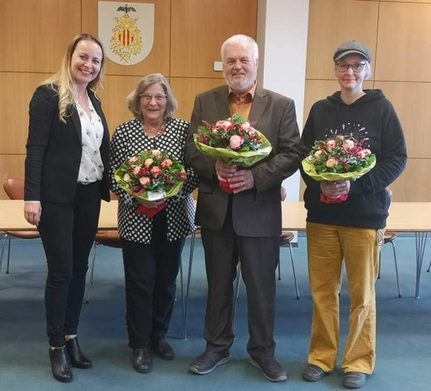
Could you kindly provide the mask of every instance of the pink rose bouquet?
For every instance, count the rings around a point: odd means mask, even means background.
[[[186,172],[183,165],[165,152],[157,150],[152,150],[139,153],[129,158],[119,167],[115,173],[115,179],[121,188],[139,200],[149,201],[153,201],[171,197],[179,193],[187,177]]]
[[[367,173],[376,165],[376,157],[371,151],[363,146],[364,141],[357,141],[354,137],[337,135],[335,138],[322,141],[315,141],[310,153],[302,162],[302,167],[305,173],[317,181],[338,181],[355,180]],[[325,202],[335,202],[327,200],[320,198]],[[344,201],[347,197],[342,200],[338,200],[338,202]]]
[[[241,115],[234,115],[228,119],[217,121],[214,125],[203,120],[203,126],[198,126],[198,133],[194,135],[195,144],[198,150],[204,154],[222,160],[227,163],[244,167],[249,167],[268,156],[272,149],[271,145],[264,135],[254,128]]]

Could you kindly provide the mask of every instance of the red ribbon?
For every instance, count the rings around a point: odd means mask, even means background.
[[[219,184],[222,190],[229,194],[232,194],[233,192],[233,191],[230,186],[230,184],[229,182],[225,180],[219,179]]]
[[[322,193],[320,193],[320,201],[324,203],[331,204],[336,204],[344,202],[348,199],[348,195],[347,194],[340,196],[336,198],[332,198],[328,197]]]
[[[139,215],[144,215],[149,218],[151,219],[161,211],[165,209],[166,207],[166,203],[164,202],[156,207],[152,208],[147,207],[143,204],[136,209],[135,213]]]

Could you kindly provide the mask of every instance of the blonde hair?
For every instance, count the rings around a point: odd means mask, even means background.
[[[42,85],[50,85],[52,89],[57,91],[59,98],[58,108],[60,121],[66,122],[66,114],[67,108],[75,103],[75,94],[74,83],[70,68],[72,56],[78,43],[83,40],[87,40],[92,41],[99,45],[102,51],[102,55],[100,71],[96,78],[89,83],[88,88],[95,92],[95,90],[102,87],[102,79],[105,61],[105,56],[103,46],[99,39],[92,35],[87,33],[83,33],[73,38],[71,42],[70,42],[64,55],[62,61],[60,68],[53,76],[43,82]]]
[[[136,118],[143,120],[140,101],[140,97],[148,87],[155,84],[159,84],[162,88],[166,96],[167,101],[166,104],[166,109],[164,115],[164,120],[172,116],[177,108],[177,101],[173,95],[171,88],[166,78],[160,73],[154,73],[146,76],[140,81],[135,89],[128,95],[127,100],[128,108]]]

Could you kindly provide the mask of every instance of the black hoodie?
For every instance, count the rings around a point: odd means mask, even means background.
[[[324,140],[332,138],[336,135],[348,135],[364,141],[364,147],[369,148],[376,156],[376,165],[371,171],[355,181],[351,182],[350,194],[347,201],[337,204],[327,204],[320,201],[320,185],[302,172],[302,176],[307,186],[304,195],[305,206],[308,211],[307,221],[311,222],[344,226],[376,229],[385,228],[390,202],[390,196],[386,189],[402,172],[406,166],[407,155],[405,141],[400,123],[391,103],[386,99],[381,90],[365,90],[365,94],[350,105],[345,104],[340,97],[340,92],[335,93],[326,99],[316,102],[312,107],[302,134],[302,140],[307,155],[315,140]]]

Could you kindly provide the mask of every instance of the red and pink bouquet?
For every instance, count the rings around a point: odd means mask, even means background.
[[[127,159],[116,171],[114,176],[120,188],[132,195],[137,199],[143,201],[157,201],[177,195],[180,191],[187,177],[184,166],[164,151],[154,150],[144,151]],[[148,215],[145,210],[138,211]],[[159,211],[164,208],[160,206]],[[156,208],[146,208],[150,210]]]
[[[271,144],[263,134],[254,128],[242,116],[234,114],[231,118],[218,121],[213,125],[203,120],[204,126],[198,126],[198,133],[194,135],[194,141],[198,150],[204,154],[213,158],[223,160],[225,163],[242,167],[248,167],[252,166],[269,155],[272,149]],[[224,191],[231,193],[232,191],[227,181],[220,179],[220,185]]]
[[[226,163],[243,167],[248,167],[253,165],[267,156],[271,151],[271,145],[264,135],[254,128],[241,115],[235,115],[227,119],[218,121],[213,125],[203,120],[204,126],[198,126],[198,132],[194,137],[195,144],[199,151],[206,155],[222,160]]]
[[[316,181],[338,181],[355,180],[367,173],[376,165],[376,157],[371,151],[363,146],[364,140],[359,141],[351,136],[344,136],[338,135],[334,138],[323,141],[315,141],[308,157],[302,161],[302,165],[304,172]],[[339,202],[344,201],[347,197],[342,200],[338,200]],[[321,200],[325,202],[331,202],[328,200]]]

